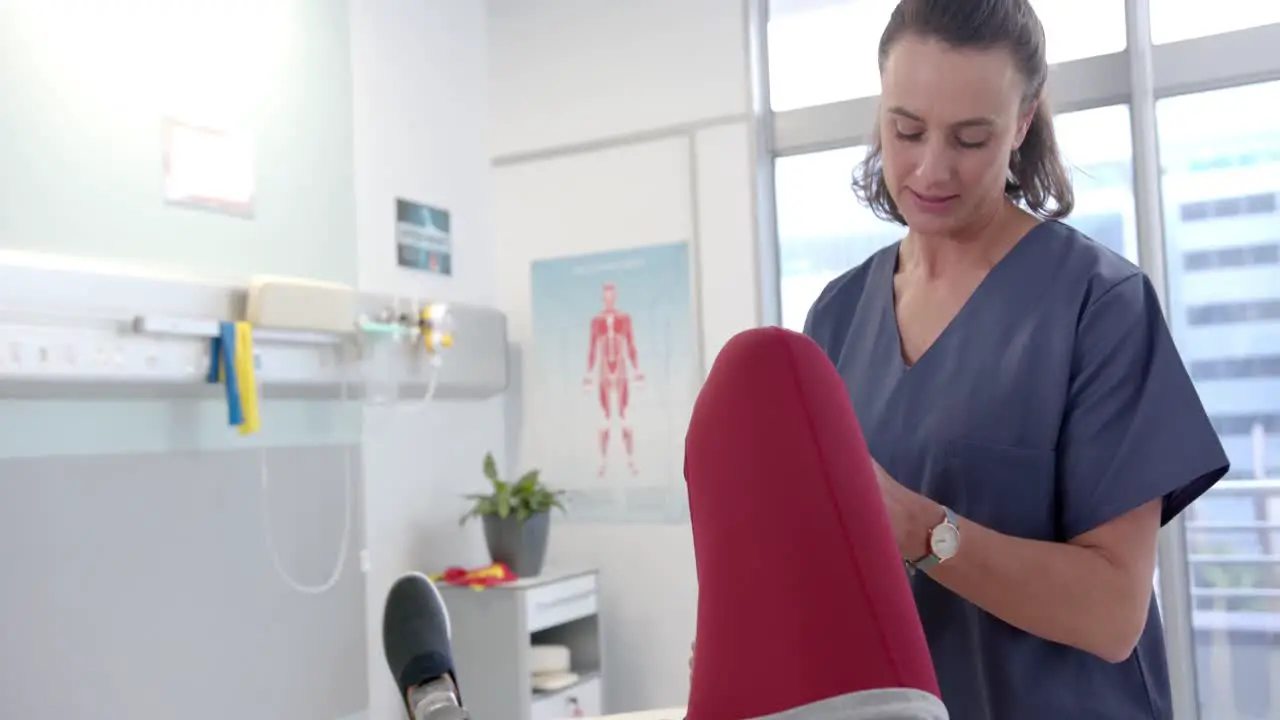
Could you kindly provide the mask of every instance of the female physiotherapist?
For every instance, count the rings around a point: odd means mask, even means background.
[[[822,347],[842,374],[874,459],[901,554],[914,567],[913,590],[946,705],[954,720],[1171,719],[1169,679],[1153,585],[1158,529],[1225,474],[1229,463],[1170,337],[1150,281],[1132,264],[1061,223],[1075,202],[1043,94],[1047,72],[1044,31],[1027,0],[902,0],[890,18],[879,45],[882,92],[877,134],[853,184],[860,199],[882,217],[907,226],[906,237],[830,283],[810,310],[805,332]]]

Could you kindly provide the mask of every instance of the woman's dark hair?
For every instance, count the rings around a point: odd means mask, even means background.
[[[1074,209],[1074,195],[1069,174],[1060,155],[1050,110],[1043,94],[1048,72],[1043,28],[1028,0],[902,0],[893,11],[878,45],[878,62],[882,72],[892,47],[905,35],[934,39],[956,49],[1004,49],[1009,52],[1025,82],[1024,108],[1036,102],[1036,110],[1021,146],[1011,154],[1005,192],[1007,197],[1022,204],[1032,213],[1044,219],[1062,219]],[[906,221],[890,194],[883,172],[882,146],[877,126],[868,154],[854,173],[853,188],[858,198],[882,219],[905,225]]]

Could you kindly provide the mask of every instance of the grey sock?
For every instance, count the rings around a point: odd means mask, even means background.
[[[459,704],[452,681],[446,677],[436,679],[412,689],[409,694],[410,705],[414,708],[414,720],[467,720],[469,715]]]

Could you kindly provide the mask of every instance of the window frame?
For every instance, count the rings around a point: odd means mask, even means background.
[[[1050,68],[1049,97],[1055,115],[1119,104],[1133,104],[1135,93],[1131,67],[1140,55],[1150,55],[1154,100],[1265,82],[1280,79],[1280,64],[1268,63],[1280,41],[1280,24],[1154,46],[1137,45],[1137,52],[1125,51],[1065,62]],[[772,146],[777,157],[869,143],[880,97],[874,96],[773,113]]]

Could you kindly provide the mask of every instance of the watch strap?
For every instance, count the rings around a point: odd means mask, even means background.
[[[935,554],[930,545],[930,550],[924,557],[914,561],[907,561],[908,568],[912,571],[925,571],[941,563],[942,559]],[[943,506],[944,516],[944,521],[938,525],[949,525],[956,529],[958,526],[955,517],[950,508]],[[932,535],[932,528],[930,534],[930,540]]]
[[[916,561],[910,563],[913,570],[920,571],[925,571],[937,565],[941,562],[941,559],[931,552],[924,557]]]

